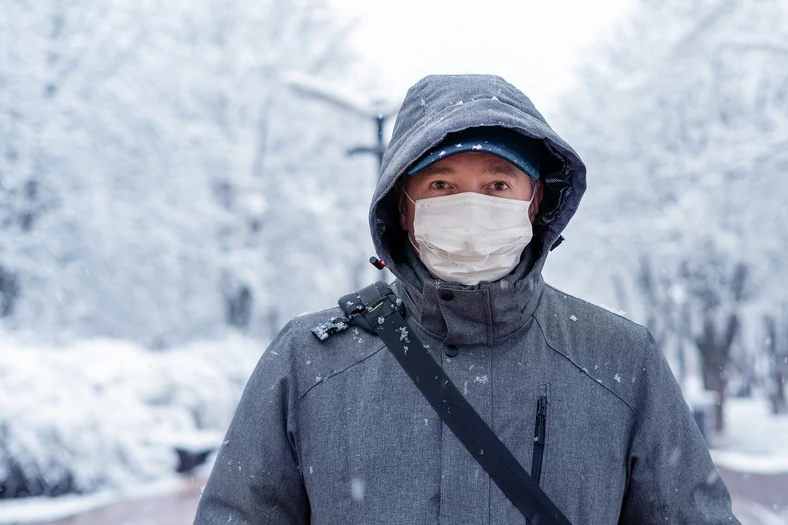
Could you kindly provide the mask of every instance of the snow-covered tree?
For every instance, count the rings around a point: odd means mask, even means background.
[[[786,259],[788,206],[784,196],[788,191],[788,5],[783,1],[705,0],[640,0],[623,28],[588,60],[578,90],[569,97],[559,125],[589,164],[589,193],[573,227],[576,236],[592,239],[592,245],[578,246],[587,261],[589,252],[595,254],[594,272],[607,274],[619,300],[628,302],[636,317],[647,322],[675,360],[676,349],[688,344],[697,347],[705,365],[701,373],[707,388],[717,390],[722,403],[730,360],[751,350],[761,351],[754,339],[761,334],[761,314],[777,308],[784,292],[778,284],[788,279]],[[569,244],[566,256],[578,257]],[[638,305],[630,297],[640,297]]]
[[[365,206],[374,182],[373,161],[348,160],[343,152],[372,133],[363,122],[302,98],[282,82],[283,75],[295,70],[329,80],[357,73],[345,45],[345,30],[323,0],[283,1],[132,2],[127,0],[63,2],[8,1],[0,14],[0,209],[0,323],[8,330],[33,331],[44,338],[61,340],[94,335],[131,338],[153,346],[214,334],[228,324],[269,336],[287,317],[318,305],[330,305],[354,281],[348,264],[364,255]]]

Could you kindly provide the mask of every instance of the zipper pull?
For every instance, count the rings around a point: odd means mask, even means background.
[[[537,400],[537,408],[535,426],[533,459],[532,461],[531,476],[538,485],[540,483],[546,436],[547,396],[540,396]]]
[[[538,398],[537,405],[537,422],[534,442],[540,445],[545,445],[546,424],[547,400],[545,396],[543,396]]]

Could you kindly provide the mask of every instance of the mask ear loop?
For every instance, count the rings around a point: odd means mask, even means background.
[[[535,180],[529,177],[529,178],[532,182],[532,187],[530,199],[527,201],[529,205],[529,208],[532,203],[533,203],[538,187],[539,183],[539,179],[535,179]]]
[[[540,183],[539,179],[534,180],[530,179],[533,180],[532,187],[532,193],[530,199],[527,201],[528,205],[527,212],[529,216],[529,222],[533,222],[530,219],[530,213],[531,207],[533,203]],[[532,226],[533,228],[533,223]]]
[[[410,234],[410,233],[406,234],[406,235],[411,245],[414,249],[418,255],[420,255],[419,250],[417,246],[414,242]],[[402,192],[403,190],[403,193],[410,202],[415,206],[416,206],[416,202],[411,198],[403,186]]]

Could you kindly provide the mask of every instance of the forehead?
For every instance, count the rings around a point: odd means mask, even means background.
[[[462,152],[443,159],[415,174],[415,176],[424,176],[440,174],[447,175],[456,173],[471,172],[507,173],[514,176],[520,175],[528,176],[514,165],[506,160],[491,154],[482,152]]]

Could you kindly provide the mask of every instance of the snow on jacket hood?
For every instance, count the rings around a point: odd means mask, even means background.
[[[541,255],[537,269],[541,269],[548,250],[542,248],[553,246],[575,212],[586,187],[585,166],[576,152],[551,128],[526,95],[500,77],[491,75],[432,75],[422,79],[409,90],[398,114],[391,139],[383,160],[379,181],[373,197],[369,216],[371,232],[376,252],[398,278],[403,278],[400,266],[404,259],[403,249],[405,237],[398,220],[397,197],[391,189],[407,169],[428,151],[440,143],[448,134],[470,128],[492,126],[509,128],[531,138],[543,141],[542,168],[541,179],[545,186],[545,193],[535,225],[536,252]]]

